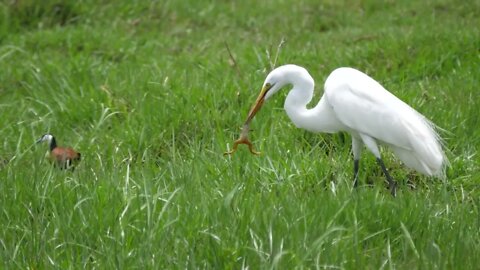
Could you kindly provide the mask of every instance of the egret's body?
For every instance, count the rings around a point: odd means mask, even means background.
[[[364,145],[374,154],[386,177],[390,184],[391,191],[394,196],[396,184],[390,176],[383,163],[378,146],[379,143],[389,146],[398,158],[407,166],[429,176],[443,177],[446,160],[439,138],[432,124],[422,115],[389,92],[377,82],[366,74],[352,68],[338,68],[331,73],[326,80],[324,94],[318,104],[313,109],[308,109],[307,105],[312,100],[314,88],[314,81],[306,69],[295,65],[284,65],[273,70],[266,78],[261,93],[249,115],[249,120],[259,110],[264,101],[286,85],[293,86],[286,98],[284,107],[289,117],[296,126],[314,132],[320,132],[333,133],[343,131],[348,132],[352,137],[352,150],[354,157],[354,183],[356,187],[360,155]]]

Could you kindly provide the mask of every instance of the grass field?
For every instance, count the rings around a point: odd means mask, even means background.
[[[3,148],[0,154],[0,269],[163,269],[167,268],[266,269],[477,269],[480,264],[480,134],[478,111],[480,107],[480,7],[479,1],[335,1],[295,0],[239,1],[49,1],[20,0],[0,2],[0,134]],[[383,152],[384,160],[399,185],[398,198],[391,197],[373,155],[366,152],[361,163],[361,187],[352,192],[353,163],[349,134],[314,134],[295,128],[282,109],[286,90],[268,102],[252,123],[251,139],[263,154],[257,158],[243,148],[232,157],[222,156],[239,134],[240,127],[267,74],[274,65],[293,63],[306,67],[316,80],[315,105],[322,93],[324,80],[335,67],[352,66],[367,73],[442,128],[450,164],[445,181],[424,177],[404,167],[386,148]],[[73,146],[82,153],[82,163],[73,173],[56,170],[44,159],[47,145],[34,145],[35,140],[48,131],[54,134],[61,145]]]

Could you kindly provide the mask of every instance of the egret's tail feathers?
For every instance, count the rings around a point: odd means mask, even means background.
[[[395,154],[406,166],[415,170],[428,176],[434,176],[443,179],[445,178],[445,164],[436,162],[433,164],[422,159],[415,151],[407,150],[403,148],[392,146],[391,148]]]
[[[415,123],[410,123],[412,126],[406,125],[407,128],[410,127],[409,133],[411,148],[407,149],[398,147],[392,147],[393,150],[398,157],[402,160],[404,164],[426,175],[441,178],[445,178],[445,168],[448,163],[448,161],[442,149],[443,142],[440,136],[435,132],[435,126],[421,115],[418,113],[419,121]]]

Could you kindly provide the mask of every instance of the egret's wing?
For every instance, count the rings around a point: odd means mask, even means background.
[[[365,74],[350,68],[342,68],[334,71],[327,79],[325,86],[325,93],[329,103],[340,121],[349,128],[353,130],[367,135],[389,144],[406,149],[412,149],[413,147],[411,140],[412,136],[422,135],[416,133],[430,133],[426,130],[423,117],[417,112],[405,103],[386,90],[377,82]]]

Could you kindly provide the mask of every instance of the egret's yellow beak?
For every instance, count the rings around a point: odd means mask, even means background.
[[[224,153],[224,155],[231,155],[236,152],[239,144],[244,144],[248,145],[250,152],[255,155],[259,155],[261,153],[254,150],[253,145],[248,138],[248,133],[250,130],[249,126],[251,121],[255,115],[259,110],[263,104],[265,100],[266,93],[272,88],[271,84],[267,83],[262,89],[254,104],[250,110],[248,114],[247,119],[245,122],[239,139],[234,142],[232,150]]]
[[[253,118],[258,111],[259,111],[263,104],[265,100],[266,93],[271,89],[272,85],[270,84],[266,84],[262,89],[254,104],[250,110],[247,117],[245,124],[248,124]]]

